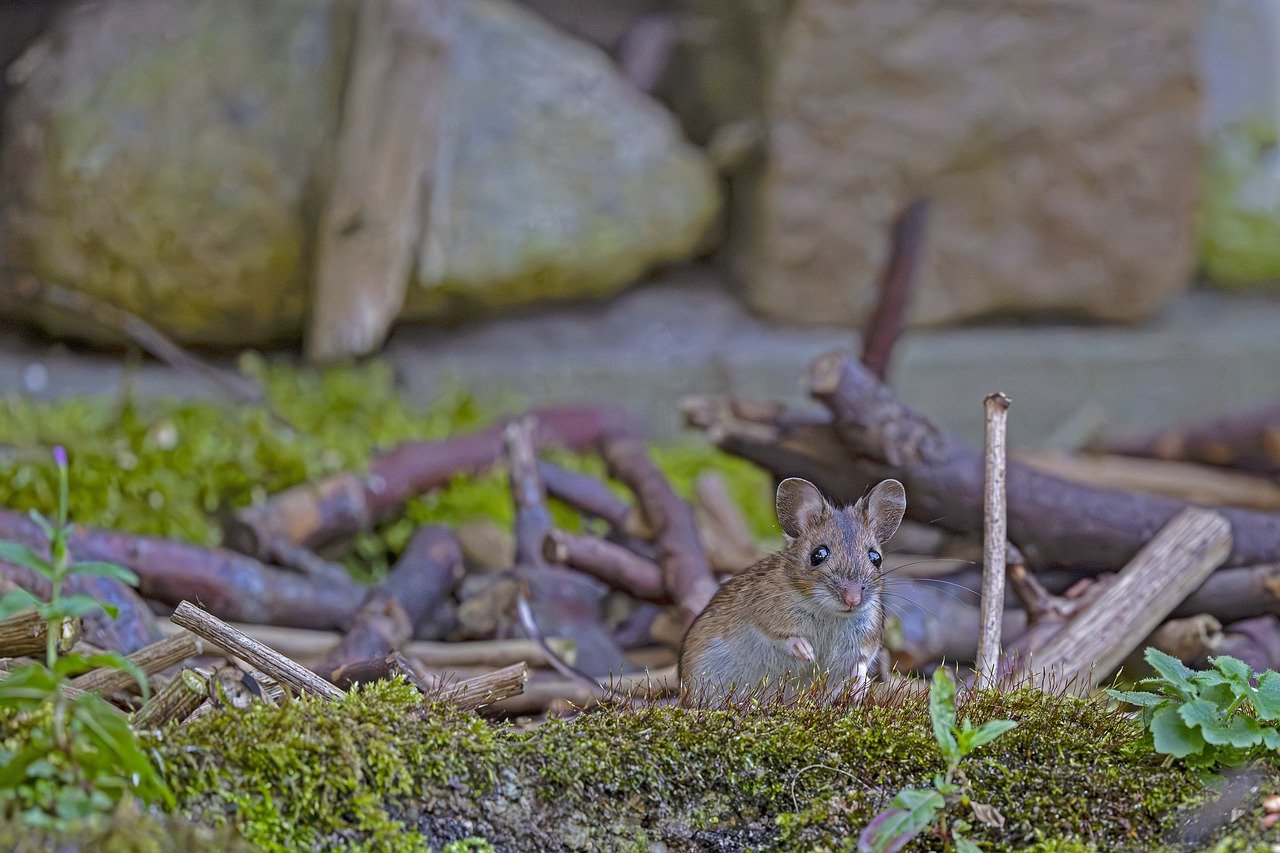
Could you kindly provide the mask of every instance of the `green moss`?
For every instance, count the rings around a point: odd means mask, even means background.
[[[476,429],[493,421],[496,413],[482,412],[465,392],[446,388],[424,406],[414,406],[397,394],[391,369],[383,362],[311,373],[250,358],[244,366],[263,381],[271,406],[227,406],[208,401],[71,399],[48,404],[11,396],[0,405],[0,507],[47,510],[56,500],[56,472],[48,449],[59,442],[69,448],[73,467],[72,516],[82,523],[209,544],[218,542],[217,514],[250,504],[288,486],[365,465],[372,452],[411,439],[437,439]],[[508,524],[512,511],[504,473],[499,469],[473,478],[460,477],[447,487],[410,503],[404,515],[354,543],[349,563],[359,576],[378,577],[420,523],[437,521],[454,524],[480,516]],[[689,495],[697,472],[710,468],[721,471],[762,537],[773,533],[767,474],[709,448],[681,447],[656,449],[659,463],[670,472],[677,490]],[[561,463],[603,474],[599,459],[562,454]],[[557,522],[574,530],[577,516],[559,507]]]
[[[783,709],[688,710],[668,707],[633,710],[607,709],[523,730],[434,705],[420,711],[415,694],[401,684],[383,684],[331,705],[308,699],[214,715],[170,732],[158,748],[187,815],[203,822],[230,821],[255,843],[272,850],[325,845],[369,849],[433,849],[468,839],[485,839],[500,849],[635,849],[659,842],[674,850],[713,844],[723,849],[842,850],[902,786],[924,784],[943,767],[922,707],[914,701],[845,709],[800,705]],[[1021,726],[975,754],[965,766],[977,798],[998,808],[1007,820],[1003,830],[977,826],[972,833],[984,849],[1148,849],[1168,836],[1183,805],[1195,801],[1203,787],[1197,775],[1140,749],[1140,731],[1129,719],[1082,700],[1024,692],[970,697],[960,713],[979,721],[999,716],[1018,720]]]
[[[228,827],[217,829],[198,825],[181,817],[141,813],[125,808],[110,818],[86,822],[71,831],[63,830],[36,829],[18,822],[0,823],[0,849],[21,853],[56,850],[60,853],[180,853],[249,853],[253,848]]]

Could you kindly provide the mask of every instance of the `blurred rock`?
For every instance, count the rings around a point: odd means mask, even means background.
[[[134,311],[185,343],[246,346],[299,335],[306,315],[310,243],[337,120],[353,15],[346,0],[191,0],[99,0],[70,9],[9,71],[16,92],[9,106],[0,172],[0,257]],[[632,282],[648,266],[689,254],[713,218],[719,201],[711,170],[662,108],[621,81],[603,53],[559,34],[532,14],[498,0],[472,0],[460,27],[448,90],[443,153],[427,170],[439,192],[432,204],[407,314],[447,319],[478,312],[501,311],[535,300],[609,294]],[[55,331],[96,339],[107,334],[32,306],[31,316]]]
[[[667,111],[621,79],[602,51],[564,36],[522,8],[493,0],[473,0],[453,57],[445,127],[450,129],[434,179],[441,192],[432,202],[418,266],[418,287],[410,286],[406,312],[410,316],[452,317],[545,299],[614,293],[655,263],[683,258],[695,249],[718,209],[718,190],[706,158],[683,140],[677,123]]]
[[[0,188],[4,256],[56,282],[71,284],[139,314],[184,342],[252,344],[296,333],[306,310],[305,269],[311,202],[324,180],[318,168],[337,124],[349,11],[340,6],[299,0],[174,3],[164,0],[88,3],[71,9],[9,71],[17,90],[8,110]],[[34,309],[33,314],[56,331],[95,336],[81,321]]]
[[[1068,316],[1113,321],[1139,320],[1190,283],[1195,261],[1194,217],[1199,163],[1194,48],[1195,5],[1188,0],[1133,0],[941,3],[913,0],[777,0],[754,5],[750,15],[728,0],[689,0],[699,13],[685,35],[682,61],[693,66],[692,87],[676,100],[682,115],[714,116],[720,125],[700,132],[711,139],[736,122],[758,122],[764,151],[738,166],[734,189],[734,258],[753,306],[768,316],[807,322],[861,324],[874,300],[876,274],[887,252],[886,225],[909,200],[924,195],[934,199],[925,260],[911,320],[917,324],[947,323],[985,315]],[[723,57],[739,55],[737,63],[769,72],[737,75]]]

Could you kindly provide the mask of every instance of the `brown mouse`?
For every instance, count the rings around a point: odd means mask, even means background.
[[[896,531],[906,510],[905,488],[896,480],[884,480],[851,507],[839,507],[828,501],[810,481],[789,477],[778,486],[776,504],[778,518],[787,540],[784,547],[723,584],[685,634],[678,667],[682,694],[702,700],[745,695],[767,678],[767,685],[804,688],[825,674],[829,692],[864,688],[869,664],[880,647],[883,624],[882,546]]]

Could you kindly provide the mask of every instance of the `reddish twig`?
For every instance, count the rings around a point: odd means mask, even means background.
[[[860,360],[877,378],[885,379],[893,348],[903,329],[923,243],[929,205],[928,200],[922,199],[910,203],[893,222],[890,234],[890,253],[881,275],[876,306],[869,317],[863,335],[863,345]]]
[[[413,627],[450,593],[463,574],[461,551],[452,533],[442,526],[431,525],[417,531],[384,581],[366,597],[352,626],[340,642],[316,669],[317,673],[337,683],[336,671],[353,662],[385,658],[412,639]]]
[[[373,456],[365,474],[342,473],[313,484],[302,484],[273,495],[265,503],[242,509],[226,527],[224,541],[228,547],[267,560],[273,543],[281,541],[313,548],[369,528],[375,521],[388,517],[409,498],[447,484],[456,475],[478,472],[492,466],[503,455],[502,425],[479,432],[440,441],[411,441]],[[558,444],[570,449],[582,449],[592,446],[607,432],[621,425],[623,417],[613,410],[589,407],[561,407],[537,412],[540,444]]]

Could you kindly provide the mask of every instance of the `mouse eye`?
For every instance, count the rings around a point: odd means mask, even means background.
[[[822,545],[815,548],[810,554],[810,562],[812,567],[817,567],[823,564],[828,558],[830,553],[829,549],[826,545]]]
[[[868,556],[871,563],[875,568],[880,568],[882,564],[883,560],[881,553],[875,549],[868,550]]]

